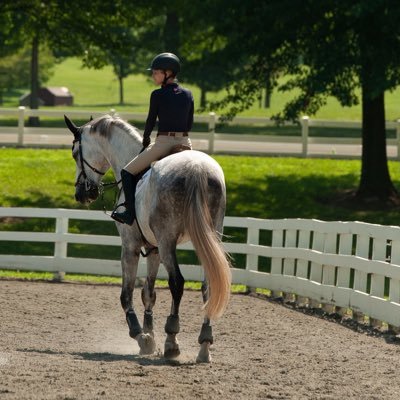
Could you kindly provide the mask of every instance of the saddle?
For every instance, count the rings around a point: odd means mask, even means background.
[[[191,147],[187,145],[183,144],[178,144],[174,146],[173,146],[170,151],[166,156],[181,152],[182,151],[191,150]]]
[[[178,144],[174,146],[173,146],[169,152],[165,156],[161,157],[156,161],[158,161],[170,155],[171,155],[182,152],[183,151],[192,150],[190,146],[183,144]],[[139,173],[137,174],[138,180],[139,181],[141,181],[143,177],[151,168],[154,164],[155,163],[154,161],[151,165]]]

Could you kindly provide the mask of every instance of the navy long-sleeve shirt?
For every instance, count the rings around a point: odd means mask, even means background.
[[[150,136],[158,118],[158,131],[165,132],[187,132],[191,130],[193,122],[194,107],[194,103],[192,94],[189,90],[182,87],[176,83],[168,84],[160,88],[153,91],[151,95],[149,111],[144,130],[144,137]]]

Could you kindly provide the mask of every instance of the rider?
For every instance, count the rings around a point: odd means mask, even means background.
[[[162,86],[151,93],[149,110],[144,131],[142,144],[144,150],[124,167],[121,172],[122,187],[125,195],[125,210],[121,212],[113,211],[111,217],[119,222],[132,225],[135,219],[135,190],[142,171],[151,165],[151,163],[167,155],[174,146],[181,145],[192,147],[188,134],[192,127],[193,122],[194,104],[192,93],[178,84],[176,77],[180,70],[180,60],[175,54],[166,52],[158,55],[153,59],[148,70],[151,70],[154,83]],[[154,144],[150,145],[150,136],[155,125],[158,118],[158,133]]]

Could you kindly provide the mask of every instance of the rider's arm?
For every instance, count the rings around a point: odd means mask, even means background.
[[[151,133],[154,128],[157,118],[158,108],[158,104],[156,91],[153,91],[150,98],[150,103],[148,115],[145,126],[143,137],[150,137]]]

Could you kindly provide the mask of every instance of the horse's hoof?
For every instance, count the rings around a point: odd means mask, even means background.
[[[177,358],[180,354],[180,349],[178,348],[172,348],[168,349],[165,349],[164,353],[164,357],[168,359],[173,359]]]
[[[156,346],[155,342],[153,338],[150,334],[142,334],[138,339],[138,344],[140,348],[140,355],[149,355],[154,353],[156,348]]]
[[[210,363],[211,361],[211,356],[209,351],[210,345],[211,344],[207,342],[203,342],[201,345],[201,347],[197,357],[196,360],[197,363]]]
[[[212,360],[210,355],[204,356],[199,354],[196,359],[196,363],[211,363],[211,359]]]
[[[167,334],[167,338],[164,345],[164,357],[168,359],[172,359],[177,358],[180,354],[179,343],[176,338],[176,334]]]
[[[139,355],[143,356],[146,355],[151,355],[155,352],[155,348],[151,347],[147,347],[149,348],[141,348],[139,352]]]

